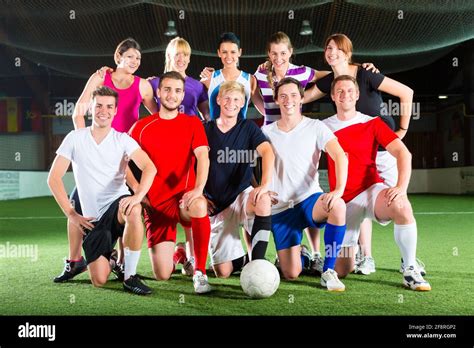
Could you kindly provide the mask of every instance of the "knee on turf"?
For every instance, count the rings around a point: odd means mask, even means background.
[[[163,281],[169,280],[171,276],[172,273],[172,269],[171,271],[165,270],[154,270],[153,273],[156,280]]]
[[[289,280],[296,280],[301,272],[300,270],[293,269],[287,270],[283,270],[282,268],[282,274],[284,279]]]
[[[108,277],[109,276],[97,275],[91,275],[91,281],[94,287],[100,287],[104,286],[107,281]]]

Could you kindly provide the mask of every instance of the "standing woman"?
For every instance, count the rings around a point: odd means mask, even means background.
[[[180,73],[185,80],[184,89],[185,91],[184,98],[178,109],[179,113],[183,113],[187,115],[199,117],[203,121],[209,120],[209,107],[208,98],[205,87],[200,81],[186,75],[186,71],[190,62],[191,52],[191,48],[188,42],[184,38],[176,37],[170,41],[166,48],[165,59],[165,67],[164,72],[175,71]],[[184,248],[183,243],[178,243],[175,250],[174,259],[174,263],[183,263],[182,273],[191,277],[194,273],[194,247],[191,227],[183,227],[186,238],[186,245]],[[159,77],[148,79],[153,89],[155,100],[159,108],[160,102],[156,93],[159,83]]]
[[[357,111],[370,116],[379,116],[394,132],[396,127],[395,120],[383,110],[383,103],[381,92],[400,98],[400,125],[396,133],[401,140],[405,135],[408,129],[412,110],[413,90],[409,87],[382,74],[378,74],[362,69],[360,65],[352,62],[353,47],[351,41],[346,35],[337,33],[328,37],[325,43],[324,58],[332,69],[331,73],[317,81],[315,85],[305,92],[305,102],[310,102],[330,93],[332,80],[341,75],[350,75],[357,79],[360,91],[360,97],[356,104]],[[362,258],[354,271],[366,275],[375,272],[375,263],[371,253],[372,225],[370,219],[365,219],[361,225],[359,241]],[[380,147],[377,154],[376,163],[379,174],[388,186],[392,187],[396,184],[398,176],[396,159],[387,152],[384,148]]]
[[[187,76],[186,71],[190,62],[191,52],[191,48],[189,44],[184,38],[177,37],[172,39],[167,46],[165,56],[165,67],[164,72],[175,71],[180,73],[185,80],[185,93],[183,101],[179,108],[179,112],[184,114],[197,116],[202,120],[209,120],[209,106],[207,94],[203,84],[199,81],[191,77]],[[153,77],[155,78],[148,79],[152,87],[155,99],[159,109],[160,103],[158,96],[157,98],[156,92],[159,82],[159,77]]]
[[[119,93],[117,113],[112,123],[112,128],[120,132],[127,132],[139,117],[140,104],[143,103],[150,113],[154,113],[158,110],[154,100],[152,88],[146,80],[134,75],[141,63],[141,47],[133,38],[127,38],[118,44],[114,54],[114,59],[117,66],[115,72],[108,72],[98,71],[90,77],[76,105],[72,116],[75,129],[85,128],[85,115],[92,103],[92,93],[98,86],[107,86]],[[74,225],[68,220],[69,257],[65,261],[63,273],[54,279],[54,282],[63,282],[71,279],[86,270],[86,264],[81,252],[83,232],[79,226]],[[70,197],[77,212],[82,215],[78,194],[75,188]]]
[[[247,112],[250,99],[258,109],[263,106],[260,98],[258,98],[257,87],[257,83],[255,77],[251,74],[240,70],[238,65],[240,56],[242,55],[242,50],[240,46],[240,40],[233,32],[226,32],[221,35],[218,45],[217,53],[222,62],[223,68],[212,72],[213,69],[205,68],[202,74],[203,77],[201,81],[208,89],[208,93],[211,119],[215,119],[219,117],[220,113],[220,107],[217,103],[217,97],[220,85],[226,81],[236,81],[242,84],[245,90],[245,104],[239,113],[239,117],[245,119]]]

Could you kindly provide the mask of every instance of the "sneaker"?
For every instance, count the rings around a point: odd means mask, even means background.
[[[181,270],[182,274],[188,276],[192,276],[194,273],[194,269],[195,261],[194,257],[190,257],[183,265],[182,269]]]
[[[177,243],[173,256],[173,260],[175,265],[178,264],[183,264],[187,261],[185,245],[184,243],[180,242],[181,243]]]
[[[364,256],[361,261],[355,268],[355,273],[359,274],[368,275],[376,272],[374,259],[372,257]]]
[[[319,252],[315,252],[312,256],[310,267],[312,275],[313,274],[321,275],[323,272],[324,260]]]
[[[420,259],[416,258],[416,268],[421,275],[424,276],[426,275],[425,265]],[[404,274],[405,268],[403,258],[401,260],[400,273]]]
[[[338,277],[337,273],[333,270],[329,268],[321,275],[321,286],[325,287],[329,291],[333,291],[340,292],[345,291],[345,286],[338,278]]]
[[[403,283],[405,287],[408,287],[416,291],[430,291],[431,287],[429,283],[425,281],[420,273],[414,266],[410,266],[404,270],[403,277]]]
[[[151,289],[146,285],[143,282],[139,277],[138,275],[133,275],[123,282],[123,288],[127,291],[135,294],[142,295],[148,295],[152,293]]]
[[[73,278],[77,275],[87,270],[87,265],[85,260],[82,256],[80,261],[72,261],[65,259],[64,263],[64,269],[61,275],[55,277],[53,281],[56,283],[65,282]]]
[[[193,277],[193,282],[194,288],[196,293],[201,294],[210,292],[212,289],[208,282],[208,279],[207,275],[203,275],[201,271],[196,271]]]
[[[112,272],[116,277],[119,281],[123,282],[124,280],[124,266],[123,264],[118,262],[118,254],[117,250],[114,249],[111,254],[110,259],[110,264]]]

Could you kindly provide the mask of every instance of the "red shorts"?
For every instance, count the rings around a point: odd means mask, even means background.
[[[191,221],[183,221],[180,216],[179,201],[183,195],[178,195],[164,202],[157,206],[154,206],[149,209],[144,210],[145,223],[147,236],[148,245],[149,249],[153,246],[162,242],[169,241],[176,242],[177,224],[178,222],[184,227],[191,228]]]

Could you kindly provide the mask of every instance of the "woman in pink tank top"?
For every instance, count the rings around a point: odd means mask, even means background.
[[[115,71],[103,73],[99,71],[91,75],[76,105],[73,115],[74,126],[76,129],[85,127],[85,123],[84,116],[88,109],[92,99],[92,92],[98,87],[103,85],[111,88],[119,94],[117,113],[111,127],[120,132],[127,132],[139,117],[140,104],[143,103],[150,113],[157,113],[157,107],[153,97],[153,92],[149,83],[145,80],[133,75],[139,67],[141,62],[141,50],[139,45],[134,39],[128,38],[121,42],[117,47],[114,55],[114,59],[117,66]]]

